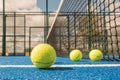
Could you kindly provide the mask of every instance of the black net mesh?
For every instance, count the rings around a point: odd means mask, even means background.
[[[64,1],[61,8],[59,13],[56,19],[52,29],[48,37],[48,42],[53,45],[58,53],[59,56],[68,56],[70,51],[74,49],[79,49],[83,52],[84,56],[84,58],[87,58],[88,56],[89,51],[93,49],[100,49],[104,54],[104,59],[107,60],[119,60],[120,58],[120,0],[64,0]]]

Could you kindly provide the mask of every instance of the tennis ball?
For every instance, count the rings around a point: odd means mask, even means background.
[[[69,56],[71,60],[76,62],[81,60],[82,58],[82,52],[80,50],[74,49],[76,50],[72,50],[70,53],[70,56]]]
[[[56,53],[54,49],[51,45],[47,44],[40,44],[36,46],[35,46],[32,51],[31,54],[31,60],[34,65],[38,68],[49,68],[53,63],[54,65],[54,63],[56,59]]]
[[[103,58],[103,54],[100,50],[96,49],[90,51],[89,56],[90,60],[95,61],[99,61]]]

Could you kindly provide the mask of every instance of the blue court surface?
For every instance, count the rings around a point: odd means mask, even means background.
[[[65,58],[57,57],[55,64],[48,69],[39,69],[35,67],[32,63],[30,59],[30,57],[0,57],[0,80],[120,80],[120,62],[111,61],[107,61],[93,62],[87,59],[83,59],[79,62],[72,62],[69,58]]]

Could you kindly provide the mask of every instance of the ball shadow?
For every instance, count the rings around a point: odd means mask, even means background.
[[[67,67],[50,67],[52,68],[42,69],[43,70],[51,70],[52,71],[57,70],[61,71],[68,70],[73,70],[73,68]],[[41,70],[41,69],[40,68],[40,70]]]
[[[55,64],[62,64],[62,62],[55,62]]]

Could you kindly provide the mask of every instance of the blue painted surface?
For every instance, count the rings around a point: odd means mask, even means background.
[[[120,80],[120,67],[95,67],[87,68],[89,67],[79,68],[73,68],[75,67],[70,68],[64,67],[60,67],[45,69],[39,69],[34,67],[32,68],[0,68],[0,80]],[[0,57],[0,65],[30,65],[32,64],[30,58],[31,57]],[[79,62],[73,62],[69,60],[71,59],[67,58],[59,58],[61,57],[57,58],[55,65],[56,64],[106,64],[104,63],[111,64],[119,64],[120,62],[111,62],[113,61],[109,62],[107,61],[93,62],[89,60],[84,60],[84,59]]]

